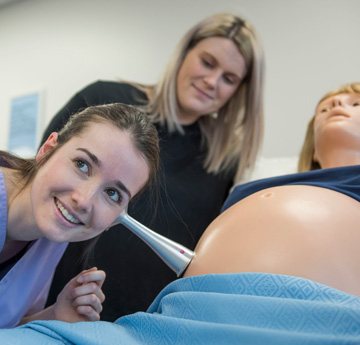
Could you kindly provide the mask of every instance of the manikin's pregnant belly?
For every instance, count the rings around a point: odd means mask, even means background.
[[[339,289],[360,296],[360,203],[344,194],[318,187],[306,186],[282,186],[262,190],[238,202],[218,217],[207,229],[195,249],[196,255],[184,276],[212,273],[257,272],[283,274],[307,278]]]

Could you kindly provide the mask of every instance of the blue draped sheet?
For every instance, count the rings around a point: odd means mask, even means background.
[[[209,275],[180,279],[168,285],[155,300],[146,313],[141,312],[119,318],[115,323],[103,322],[85,322],[70,324],[57,321],[37,321],[14,329],[0,330],[0,344],[50,345],[55,344],[103,345],[124,344],[128,345],[137,344],[253,344],[360,344],[360,298],[309,280],[290,276],[258,273],[238,273]]]

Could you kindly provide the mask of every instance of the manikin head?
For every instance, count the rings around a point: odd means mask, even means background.
[[[328,93],[318,102],[316,109],[315,114],[309,122],[304,143],[301,151],[298,168],[299,172],[313,170],[335,166],[340,166],[356,164],[356,156],[350,157],[343,153],[351,150],[354,154],[358,151],[357,140],[360,135],[360,129],[357,125],[360,120],[360,83],[350,83]],[[331,164],[331,158],[337,160]]]

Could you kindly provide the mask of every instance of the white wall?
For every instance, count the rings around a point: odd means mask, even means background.
[[[219,11],[235,10],[251,21],[257,28],[264,45],[266,56],[265,113],[266,125],[263,154],[267,157],[298,155],[303,140],[307,122],[313,113],[316,102],[325,92],[347,82],[360,81],[359,57],[360,53],[359,24],[360,0],[252,0],[183,0],[179,1],[163,0],[26,0],[0,7],[0,149],[6,149],[11,98],[39,90],[44,95],[43,110],[43,129],[62,105],[78,90],[98,79],[109,79],[123,78],[146,83],[156,82],[167,60],[178,41],[188,28],[204,17]]]

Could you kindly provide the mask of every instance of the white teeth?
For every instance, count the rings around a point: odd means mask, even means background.
[[[56,200],[57,207],[58,207],[62,214],[66,219],[72,223],[77,224],[81,223],[69,213],[59,201],[60,200]]]

